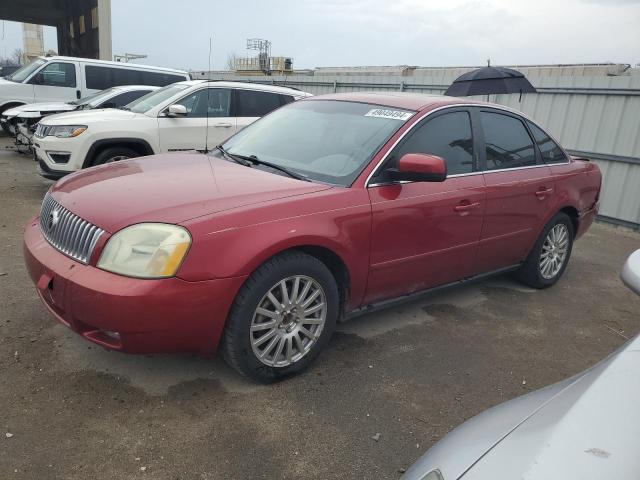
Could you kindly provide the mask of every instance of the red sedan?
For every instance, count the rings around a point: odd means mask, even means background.
[[[208,154],[186,153],[139,158],[86,170],[61,179],[46,195],[40,215],[29,222],[24,235],[24,257],[40,298],[58,320],[90,340],[111,349],[138,353],[188,351],[210,353],[220,348],[225,359],[240,372],[258,381],[269,382],[300,371],[309,365],[327,343],[338,319],[434,288],[508,270],[525,283],[536,288],[550,287],[564,274],[574,240],[588,228],[597,213],[601,176],[596,164],[571,158],[542,128],[515,111],[495,105],[430,95],[357,93],[313,97],[287,105],[251,125]]]

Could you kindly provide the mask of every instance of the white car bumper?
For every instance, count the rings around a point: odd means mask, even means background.
[[[46,178],[53,179],[58,179],[66,175],[82,168],[89,147],[79,138],[60,138],[53,136],[48,136],[43,138],[34,136],[32,139],[35,158],[38,163],[40,174]]]

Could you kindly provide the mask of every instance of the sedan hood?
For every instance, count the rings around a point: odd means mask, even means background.
[[[13,116],[19,115],[26,112],[41,112],[45,113],[54,112],[73,111],[78,106],[63,102],[48,102],[46,103],[36,103],[23,105],[6,110],[5,114]]]
[[[139,116],[147,117],[143,115],[120,109],[108,108],[110,109],[103,109],[83,110],[64,113],[48,116],[39,123],[45,125],[73,125],[77,124],[84,125],[97,122],[116,122],[130,119]]]
[[[640,468],[640,410],[636,407],[640,396],[640,337],[636,337],[617,352],[585,372],[564,381],[510,401],[485,411],[458,427],[437,444],[412,466],[402,480],[419,479],[433,469],[440,469],[445,480],[488,480],[515,479],[538,480],[569,478],[583,479],[596,478],[635,479]]]
[[[143,157],[83,170],[62,179],[52,187],[51,193],[58,202],[77,215],[111,233],[131,224],[145,222],[181,223],[187,220],[209,214],[297,195],[302,195],[330,188],[329,186],[297,180],[258,169],[242,166],[213,156],[193,152]]]

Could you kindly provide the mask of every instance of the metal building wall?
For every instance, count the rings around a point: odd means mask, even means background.
[[[490,101],[518,109],[534,119],[551,133],[573,154],[583,156],[597,163],[603,172],[603,187],[600,210],[601,219],[640,230],[640,72],[633,70],[623,73],[624,65],[569,65],[564,66],[536,66],[519,68],[538,90],[538,94],[525,94],[520,102],[519,95],[491,95]],[[193,73],[193,78],[206,78],[288,85],[315,94],[360,91],[399,91],[442,94],[453,80],[470,68],[358,67],[354,68],[318,69],[306,74],[264,77],[242,76],[227,72]]]

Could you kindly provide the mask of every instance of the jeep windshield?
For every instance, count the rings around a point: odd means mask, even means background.
[[[181,84],[171,84],[147,94],[134,101],[127,105],[127,109],[136,113],[144,113],[161,104],[185,89],[189,88],[189,85]]]
[[[389,139],[415,112],[371,104],[329,100],[296,101],[279,109],[247,127],[223,144],[223,148],[232,156],[257,158],[290,170],[311,180],[349,187],[378,151]]]
[[[20,68],[10,75],[4,78],[13,82],[22,83],[27,78],[35,71],[41,66],[47,62],[43,59],[37,59],[32,62]]]

